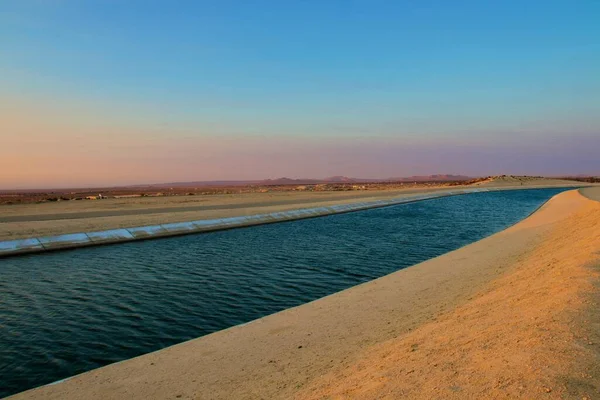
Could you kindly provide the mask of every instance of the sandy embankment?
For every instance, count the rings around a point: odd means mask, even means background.
[[[555,197],[531,217],[507,230],[437,258],[305,305],[140,357],[83,374],[61,383],[24,392],[15,398],[73,399],[170,398],[219,399],[424,398],[462,399],[467,398],[597,398],[600,376],[598,360],[600,341],[600,319],[594,309],[599,296],[596,287],[600,240],[600,203],[585,198],[574,190]],[[600,197],[600,189],[586,189],[586,195]]]
[[[222,218],[261,214],[322,206],[328,206],[409,196],[415,194],[471,188],[475,186],[445,186],[435,188],[429,187],[393,190],[336,192],[294,192],[251,193],[205,196],[179,196],[112,199],[89,201],[67,201],[51,203],[0,206],[0,240],[10,240],[85,232],[182,222],[197,220]],[[491,188],[498,187],[515,188],[549,186],[581,186],[579,182],[542,179],[530,179],[524,182],[512,180],[508,181],[502,180],[482,183],[481,187]]]
[[[310,383],[295,398],[308,399],[337,398],[424,398],[508,398],[594,399],[600,397],[600,330],[596,307],[599,296],[597,285],[600,263],[600,203],[585,200],[572,192],[560,196],[534,216],[503,233],[508,235],[548,228],[539,242],[517,259],[509,269],[462,305],[404,336],[382,342],[362,353],[356,361],[334,370]],[[588,190],[583,193],[600,201],[600,189]]]
[[[384,199],[434,191],[437,189],[422,189],[418,190],[397,190],[338,192],[287,192],[231,194],[225,195],[154,197],[111,199],[92,201],[75,201],[39,204],[0,206],[0,240],[8,240],[82,232],[88,232],[207,219],[212,219],[261,214],[322,206],[326,206]]]

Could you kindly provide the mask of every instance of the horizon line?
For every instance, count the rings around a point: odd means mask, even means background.
[[[36,191],[37,190],[63,190],[123,189],[170,185],[199,184],[206,186],[219,183],[222,185],[227,183],[240,185],[282,180],[301,181],[317,181],[314,183],[375,183],[398,182],[405,179],[416,178],[422,178],[440,176],[451,176],[465,178],[469,179],[457,179],[463,180],[493,177],[511,176],[512,177],[530,177],[552,179],[577,178],[590,178],[599,177],[600,174],[567,174],[563,175],[515,174],[497,174],[475,175],[449,174],[430,174],[426,175],[415,175],[380,178],[356,178],[343,175],[337,175],[320,178],[296,178],[284,177],[257,179],[214,179],[210,180],[158,182],[148,183],[134,183],[122,185],[104,185],[96,186],[88,185],[39,187],[35,186],[19,188],[10,188],[0,187],[0,192]],[[328,181],[334,178],[344,178],[353,181],[351,182]],[[447,182],[453,182],[450,178]],[[183,188],[187,186],[179,186]]]

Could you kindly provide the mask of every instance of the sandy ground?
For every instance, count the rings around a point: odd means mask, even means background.
[[[502,398],[557,398],[594,399],[600,396],[598,317],[593,317],[595,326],[589,322],[598,300],[597,281],[600,262],[600,204],[587,202],[571,217],[556,223],[545,239],[511,267],[509,273],[500,277],[466,303],[406,335],[380,343],[363,352],[357,361],[331,371],[325,376],[314,381],[295,397],[303,399],[346,398],[368,399],[381,398],[397,399]],[[543,212],[506,232],[510,233],[537,227],[550,221]],[[600,198],[600,191],[587,190],[590,197]],[[561,220],[558,211],[550,218]],[[570,203],[580,202],[571,195]]]
[[[487,181],[483,181],[477,184],[484,187],[516,187],[523,186],[527,187],[544,186],[562,186],[566,184],[572,184],[575,182],[557,179],[533,177],[527,176],[508,176],[493,177]],[[581,182],[579,182],[580,186]]]
[[[62,383],[25,392],[14,397],[20,399],[134,399],[163,398],[209,399],[386,399],[444,399],[559,398],[588,399],[600,398],[599,383],[600,318],[595,311],[600,296],[597,284],[600,244],[600,204],[571,190],[555,197],[531,217],[509,229],[450,253],[328,297],[254,321],[153,353],[77,376]],[[586,197],[600,198],[600,188],[585,190]]]
[[[82,232],[86,232],[206,219],[251,215],[319,206],[342,204],[405,196],[413,194],[445,190],[457,190],[459,186],[450,188],[446,186],[436,188],[426,187],[417,189],[339,192],[293,192],[253,193],[204,196],[182,196],[131,198],[98,200],[68,201],[49,203],[0,206],[0,240],[8,240]],[[580,185],[578,182],[527,178],[522,185],[520,179],[507,177],[493,182],[482,182],[481,187],[523,187]]]

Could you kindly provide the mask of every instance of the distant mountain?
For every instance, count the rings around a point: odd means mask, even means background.
[[[255,184],[262,185],[299,185],[314,184],[321,183],[323,180],[313,179],[294,179],[285,177],[281,177],[283,178],[269,179],[259,181]]]
[[[260,180],[218,181],[204,181],[176,182],[145,185],[137,185],[131,187],[143,187],[164,188],[187,187],[236,186],[256,185],[265,186],[294,185],[301,185],[347,183],[366,183],[389,182],[415,182],[436,181],[440,182],[451,181],[459,181],[473,179],[470,177],[461,175],[441,174],[436,175],[419,176],[403,177],[396,177],[384,179],[360,178],[355,178],[343,176],[334,176],[321,179],[308,178],[306,179],[301,178],[296,179],[284,177],[273,179]]]
[[[411,182],[438,181],[438,182],[443,181],[459,181],[468,180],[472,179],[472,177],[460,175],[444,174],[435,174],[437,175],[417,176],[392,178],[388,179],[390,181]]]
[[[324,179],[324,181],[334,183],[354,183],[360,181],[366,181],[356,178],[352,178],[344,176],[332,176],[334,177],[329,177]]]
[[[296,184],[300,185],[313,184],[339,183],[378,182],[383,181],[376,179],[366,179],[352,178],[344,176],[335,176],[321,179],[292,179],[284,177],[276,179],[270,179],[264,180],[259,182],[260,185],[281,185]]]
[[[127,186],[130,187],[137,187],[144,188],[142,187],[162,188],[193,187],[204,187],[227,186],[241,186],[254,184],[258,184],[260,181],[258,180],[254,181],[250,180],[246,181],[242,180],[238,181],[201,181],[179,182],[174,182],[153,184],[141,185]]]

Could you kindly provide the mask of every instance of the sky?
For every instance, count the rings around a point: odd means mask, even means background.
[[[360,1],[306,0],[298,1],[0,0],[0,189],[103,186],[182,181],[260,179],[281,177],[314,178],[341,175],[363,178],[381,178],[442,173],[481,176],[501,174],[557,175],[600,174],[600,1],[540,1]]]

